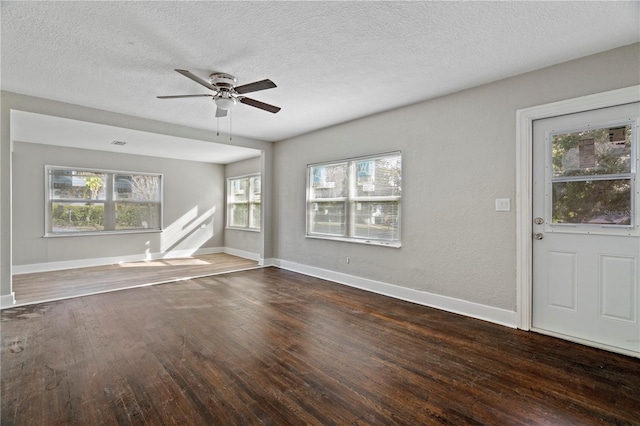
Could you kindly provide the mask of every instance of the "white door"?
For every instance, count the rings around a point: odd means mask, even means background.
[[[535,121],[533,128],[533,267],[532,330],[619,352],[640,356],[640,290],[639,286],[640,248],[640,217],[637,210],[640,199],[640,186],[636,180],[638,165],[638,118],[640,114],[640,102]]]

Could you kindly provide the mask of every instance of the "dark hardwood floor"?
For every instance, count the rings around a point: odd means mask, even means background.
[[[538,425],[640,424],[640,360],[436,310],[275,268],[265,268],[2,310],[1,411],[3,425],[144,425],[331,425],[427,425],[431,424]]]

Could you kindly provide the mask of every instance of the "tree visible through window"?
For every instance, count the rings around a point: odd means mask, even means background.
[[[387,154],[308,166],[307,209],[307,236],[370,243],[374,242],[396,246],[400,246],[400,212],[402,183],[401,156],[399,152]]]
[[[66,168],[46,166],[48,193],[46,221],[46,235],[52,235],[151,230],[161,230],[162,194],[162,177],[158,174],[151,174]]]

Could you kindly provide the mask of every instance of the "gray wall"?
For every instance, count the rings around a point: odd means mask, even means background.
[[[471,89],[386,113],[355,121],[277,143],[274,156],[274,253],[278,259],[379,281],[512,311],[516,309],[516,214],[515,210],[516,154],[516,110],[523,108],[639,84],[640,43]],[[402,247],[398,249],[305,238],[305,172],[306,164],[383,152],[401,149],[403,156]],[[512,212],[495,212],[495,198],[511,198]]]
[[[224,166],[215,164],[60,147],[14,141],[13,160],[13,266],[63,261],[160,253],[222,247],[224,234]],[[45,205],[44,165],[49,165],[156,173],[163,173],[163,215],[164,231],[160,233],[142,233],[111,235],[43,238]],[[204,224],[206,229],[199,228]]]
[[[256,254],[262,257],[262,251],[263,231],[258,232],[233,229],[225,229],[224,236],[225,247],[250,253]],[[258,157],[229,164],[225,166],[225,178],[230,178],[262,172],[262,157]],[[262,185],[263,189],[266,186]],[[263,228],[266,226],[263,223]]]

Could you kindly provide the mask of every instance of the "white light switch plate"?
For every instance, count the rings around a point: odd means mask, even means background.
[[[509,211],[511,210],[510,205],[510,199],[508,198],[503,198],[499,199],[495,199],[495,210],[498,211]]]

